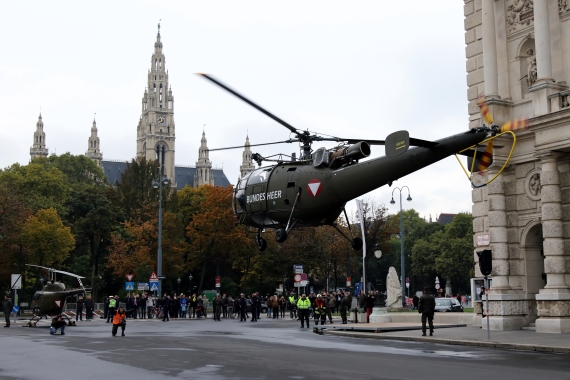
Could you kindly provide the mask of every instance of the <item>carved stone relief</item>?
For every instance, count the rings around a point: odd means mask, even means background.
[[[534,13],[533,0],[507,0],[507,27],[509,32],[513,32],[523,28],[532,24],[534,20]],[[558,0],[564,2],[569,0]]]
[[[540,170],[533,170],[526,175],[524,188],[526,194],[528,198],[534,201],[537,201],[541,199],[541,185]]]
[[[559,12],[562,13],[566,12],[570,10],[570,4],[569,0],[558,0],[559,8]]]

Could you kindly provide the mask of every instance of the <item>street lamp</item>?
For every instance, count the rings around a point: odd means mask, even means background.
[[[164,165],[162,165],[157,168],[157,174],[152,184],[155,189],[159,188],[159,199],[158,222],[158,240],[157,263],[157,269],[159,282],[158,289],[158,293],[161,297],[162,293],[162,281],[163,277],[162,272],[162,187],[169,184],[169,179],[164,175],[163,177],[163,171]]]
[[[405,272],[404,249],[404,231],[403,227],[402,204],[402,191],[404,187],[408,190],[408,194],[407,201],[411,201],[412,199],[410,195],[410,189],[406,186],[401,187],[403,188],[395,187],[392,193],[392,198],[390,202],[393,206],[395,203],[393,195],[395,190],[398,190],[400,194],[400,230],[401,252],[401,280],[402,302],[402,306],[405,307],[406,305],[406,301]]]
[[[189,274],[188,279],[189,277],[190,287],[190,292],[189,296],[191,297],[192,293],[193,293],[192,282],[193,277],[192,274]]]
[[[179,291],[177,292],[179,296],[180,294],[180,286],[181,280],[179,276],[177,279],[178,286],[177,290]]]

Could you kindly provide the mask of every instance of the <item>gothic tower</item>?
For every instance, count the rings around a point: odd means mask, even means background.
[[[38,157],[48,157],[48,150],[45,143],[45,133],[43,130],[43,123],[41,114],[40,113],[36,126],[36,130],[34,133],[34,140],[33,145],[30,149],[30,155],[32,160]]]
[[[102,154],[100,150],[100,142],[97,132],[96,122],[94,118],[93,124],[91,130],[91,135],[88,140],[88,149],[86,153],[86,157],[91,159],[96,163],[98,167],[103,168],[101,163],[102,159]]]
[[[165,57],[162,51],[163,46],[161,40],[159,23],[157,36],[151,61],[151,67],[148,73],[148,84],[142,99],[142,114],[137,129],[137,157],[144,157],[148,160],[156,160],[164,166],[165,174],[171,181],[171,185],[175,187],[175,129],[172,91],[168,81],[168,72],[165,68]]]
[[[199,149],[198,157],[198,161],[196,163],[196,169],[194,179],[194,187],[198,187],[202,185],[210,185],[214,186],[214,178],[212,174],[212,164],[209,158],[209,151],[207,145],[207,140],[205,136],[205,132],[203,132],[201,141],[201,145]]]
[[[240,167],[240,171],[241,177],[245,176],[248,173],[254,170],[255,168],[254,164],[252,162],[252,153],[250,147],[249,137],[248,136],[246,137],[245,148],[243,153],[243,157],[242,164]]]

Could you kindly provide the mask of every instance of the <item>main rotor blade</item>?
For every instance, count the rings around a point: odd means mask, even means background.
[[[297,139],[290,139],[284,141],[267,143],[253,144],[248,145],[251,146],[257,146],[270,145],[286,143],[290,143],[300,141]],[[225,150],[241,148],[245,148],[245,145],[241,145],[239,146],[229,147],[210,149],[207,150],[209,151],[214,151]]]
[[[287,128],[292,132],[298,135],[300,135],[299,131],[295,128],[289,124],[277,117],[261,107],[251,101],[235,91],[208,75],[203,73],[197,73],[200,75],[214,83],[232,94],[264,114]]]

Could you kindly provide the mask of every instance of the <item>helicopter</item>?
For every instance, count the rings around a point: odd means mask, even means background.
[[[52,268],[29,264],[25,265],[41,268],[47,270],[49,274],[49,281],[43,286],[42,290],[38,291],[33,295],[31,304],[33,315],[31,319],[25,325],[29,327],[36,327],[38,320],[51,315],[61,314],[68,297],[77,294],[85,294],[88,289],[84,288],[81,280],[83,277],[69,272],[58,270]],[[65,284],[56,280],[56,273],[67,275],[77,278],[82,289],[66,289]],[[62,314],[67,320],[67,325],[75,325],[75,321],[71,320],[66,314]]]
[[[249,145],[256,146],[298,142],[300,146],[300,156],[279,154],[267,158],[256,153],[251,156],[259,168],[239,178],[234,190],[232,205],[238,223],[257,229],[256,241],[258,250],[263,251],[267,248],[267,241],[260,235],[267,229],[276,229],[275,238],[278,243],[283,243],[294,228],[330,225],[350,242],[354,250],[362,249],[362,239],[354,236],[345,208],[347,202],[385,185],[390,185],[400,178],[455,154],[461,154],[471,159],[472,167],[485,169],[490,163],[489,150],[493,148],[492,139],[500,136],[511,131],[528,128],[528,119],[520,119],[508,122],[500,126],[494,125],[486,102],[482,99],[478,103],[489,126],[485,125],[435,141],[429,141],[410,137],[408,132],[404,130],[393,132],[383,140],[360,139],[325,136],[297,129],[243,96],[208,74],[198,74],[240,99],[288,129],[294,137],[283,141]],[[361,162],[361,160],[370,156],[372,145],[385,145],[385,156]],[[343,212],[349,228],[350,238],[339,228],[336,221]],[[337,146],[329,149],[322,147],[314,151],[311,144],[323,141],[337,141]],[[213,149],[209,151],[243,148],[239,146]],[[264,161],[275,162],[270,166],[262,166]]]

